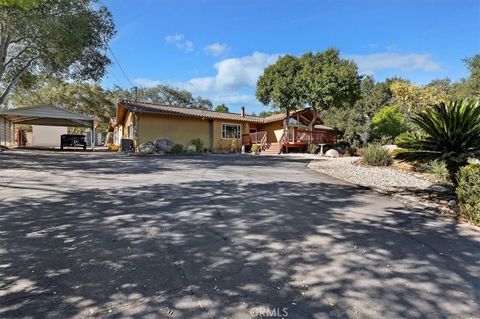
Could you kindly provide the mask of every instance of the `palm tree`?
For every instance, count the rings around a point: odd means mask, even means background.
[[[479,101],[469,100],[463,100],[459,101],[453,101],[447,104],[441,103],[426,110],[420,112],[413,116],[412,121],[421,128],[421,132],[407,134],[397,144],[404,149],[397,153],[396,157],[404,160],[415,161],[440,160],[445,162],[451,180],[454,186],[457,187],[457,173],[460,167],[466,165],[469,158],[480,157],[480,105]]]

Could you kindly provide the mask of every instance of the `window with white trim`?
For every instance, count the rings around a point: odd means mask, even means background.
[[[222,123],[222,139],[240,139],[241,137],[241,126],[238,124],[232,124]]]

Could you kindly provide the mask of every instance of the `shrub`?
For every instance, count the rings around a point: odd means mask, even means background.
[[[260,150],[260,146],[257,144],[253,144],[251,147],[251,152],[255,154],[258,154]]]
[[[233,139],[231,142],[230,147],[231,145],[231,151],[237,151],[238,145],[238,143],[236,139]]]
[[[460,215],[476,225],[480,225],[480,165],[474,164],[470,164],[461,168],[458,174],[458,185],[456,192],[458,199],[459,209]]]
[[[364,147],[362,148],[358,148],[356,152],[357,155],[361,157],[363,157],[364,153],[365,155],[366,148]]]
[[[400,159],[412,161],[421,160],[431,160],[438,159],[444,161],[449,172],[450,179],[455,187],[457,184],[457,173],[461,167],[467,164],[468,158],[477,156],[480,152],[480,102],[471,100],[465,100],[461,101],[454,101],[447,104],[441,103],[418,113],[412,118],[412,122],[422,129],[422,133],[412,133],[406,134],[398,144],[403,150],[395,155]]]
[[[445,162],[437,160],[434,160],[427,163],[428,171],[434,175],[436,181],[439,182],[444,183],[448,183],[449,181],[449,175]]]
[[[379,110],[374,116],[372,120],[373,126],[374,127],[373,132],[376,138],[384,138],[392,139],[402,133],[406,130],[405,119],[404,115],[401,110],[399,106],[386,106]]]
[[[406,141],[410,138],[412,133],[410,132],[404,132],[395,137],[394,142],[396,145],[401,144]]]
[[[170,152],[172,154],[181,154],[185,153],[185,149],[183,145],[181,144],[175,144],[172,148]]]
[[[391,162],[391,158],[388,152],[389,151],[385,149],[379,144],[374,143],[376,144],[370,144],[365,150],[363,154],[363,162],[368,165],[377,166],[388,166]]]
[[[309,145],[308,143],[307,152],[310,154],[314,154],[318,153],[319,149],[319,146],[315,145],[317,144],[310,143]]]
[[[191,144],[195,146],[197,152],[199,152],[203,151],[204,147],[204,143],[200,138],[196,138],[191,141]]]
[[[357,156],[357,148],[353,147],[348,147],[345,152],[346,155],[351,157],[353,156]]]

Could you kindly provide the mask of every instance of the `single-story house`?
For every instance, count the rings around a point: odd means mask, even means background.
[[[199,138],[204,142],[205,148],[215,151],[230,150],[233,140],[239,149],[244,144],[247,148],[254,144],[258,144],[263,152],[277,154],[295,148],[305,148],[311,143],[322,145],[331,145],[336,143],[336,134],[334,130],[323,125],[321,119],[309,108],[304,109],[285,114],[279,114],[263,117],[245,114],[244,108],[238,113],[220,112],[198,108],[167,105],[132,101],[128,100],[119,100],[114,121],[114,145],[119,145],[121,139],[131,139],[135,148],[142,143],[153,141],[158,138],[167,138],[178,144],[189,145],[193,139]]]

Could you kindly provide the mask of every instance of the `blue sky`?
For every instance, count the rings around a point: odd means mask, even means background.
[[[279,55],[287,53],[299,55],[307,51],[319,51],[331,47],[338,48],[343,57],[356,61],[362,74],[371,74],[378,80],[397,75],[423,85],[433,79],[448,77],[456,81],[467,74],[462,59],[480,52],[480,0],[405,0],[401,1],[381,0],[333,0],[329,1],[311,0],[102,0],[113,14],[119,32],[110,44],[128,76],[135,85],[146,86],[164,83],[190,90],[194,94],[209,98],[216,104],[224,102],[234,111],[238,111],[241,105],[245,105],[250,112],[258,112],[266,109],[255,100],[254,92],[256,80],[266,66],[275,62]],[[115,63],[109,69],[109,73],[102,83],[106,88],[118,83],[121,87],[131,87]]]

